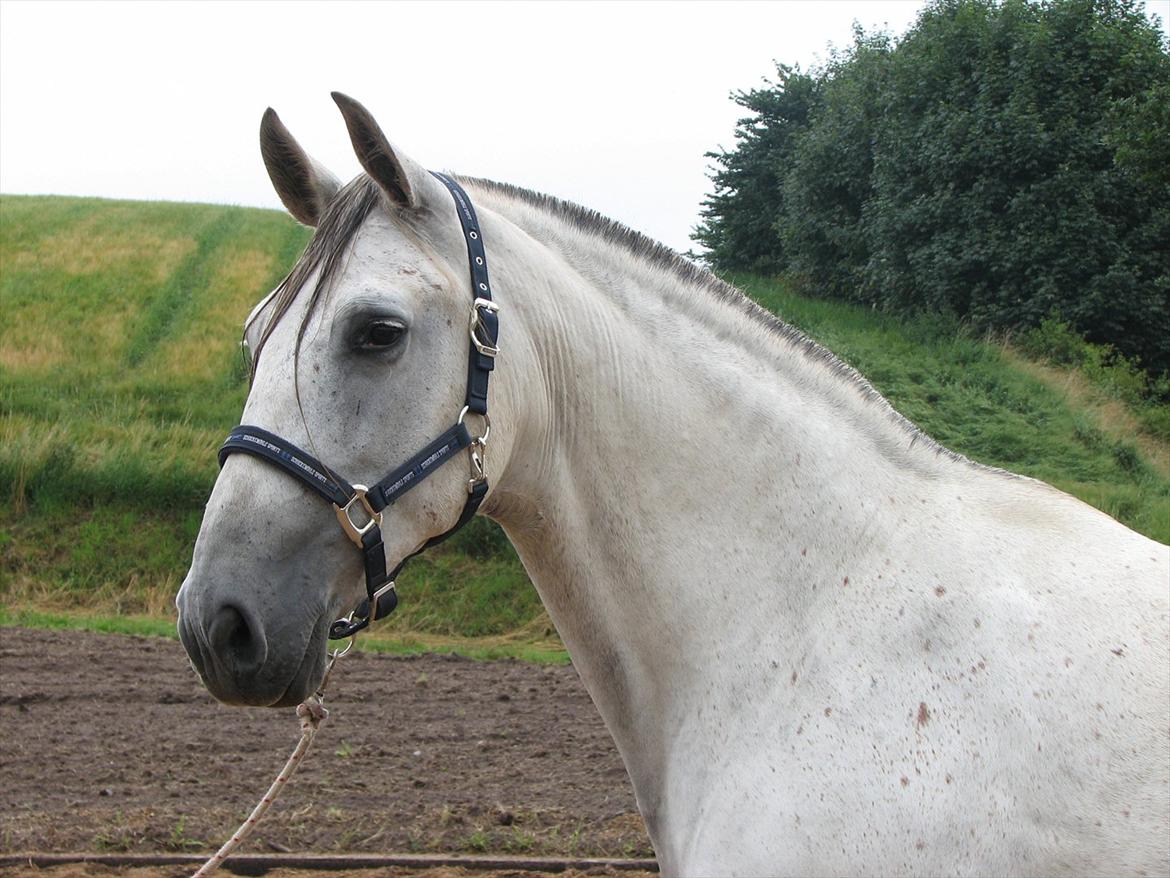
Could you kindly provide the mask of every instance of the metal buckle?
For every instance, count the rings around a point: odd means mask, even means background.
[[[362,537],[375,527],[380,527],[382,520],[382,514],[373,509],[366,496],[369,487],[355,483],[353,487],[355,492],[353,497],[343,506],[334,505],[337,516],[343,530],[346,534],[359,548],[363,548]],[[352,519],[351,510],[355,502],[360,504],[368,519],[365,523],[359,524]]]
[[[487,332],[482,320],[481,308],[494,313],[499,311],[499,305],[494,301],[482,298],[475,298],[471,310],[469,324],[469,333],[471,341],[480,354],[493,358],[499,354],[500,348],[480,339],[480,331]]]
[[[396,582],[392,580],[375,591],[371,597],[369,603],[369,609],[368,622],[372,623],[378,618],[377,613],[378,602],[383,595],[390,591],[395,590]]]

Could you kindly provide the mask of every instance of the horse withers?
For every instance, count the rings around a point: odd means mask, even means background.
[[[591,211],[510,185],[460,178],[477,214],[501,322],[490,395],[491,439],[478,457],[486,489],[479,511],[500,522],[519,554],[623,756],[663,872],[682,875],[939,874],[1164,874],[1170,871],[1170,551],[1049,485],[972,463],[920,434],[852,369],[715,277],[650,240]],[[391,145],[364,107],[336,95],[364,173],[344,186],[306,154],[270,110],[261,126],[261,149],[277,192],[294,217],[317,230],[301,261],[246,321],[255,372],[242,419],[301,449],[330,472],[371,485],[447,430],[464,404],[469,378],[468,306],[477,298],[459,202],[445,184]],[[254,455],[231,454],[215,484],[179,600],[181,639],[209,690],[226,703],[281,706],[302,701],[321,681],[331,622],[367,598],[368,569],[321,492]],[[457,524],[467,508],[469,468],[450,462],[384,508],[356,511],[355,529],[378,514],[381,548],[364,553],[390,568]]]

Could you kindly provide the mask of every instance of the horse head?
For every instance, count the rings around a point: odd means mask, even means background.
[[[301,148],[271,109],[264,115],[260,131],[262,156],[278,195],[295,219],[317,229],[303,256],[286,279],[255,308],[246,323],[244,344],[253,354],[251,386],[242,420],[306,450],[333,482],[336,474],[369,485],[451,426],[463,405],[468,373],[468,307],[480,293],[472,290],[465,236],[452,194],[441,181],[392,146],[367,110],[348,97],[334,93],[364,173],[344,186]],[[191,566],[177,598],[180,636],[193,664],[214,696],[228,703],[275,706],[297,704],[316,688],[324,673],[330,623],[363,598],[363,558],[339,530],[337,512],[305,483],[249,453],[227,456],[206,507]],[[460,520],[469,494],[468,467],[454,462],[380,512],[385,557],[395,563]],[[367,523],[369,508],[348,514],[358,528]]]

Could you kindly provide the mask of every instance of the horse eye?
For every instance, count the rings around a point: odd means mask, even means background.
[[[374,321],[367,326],[359,345],[363,349],[370,350],[387,348],[397,343],[404,333],[405,329],[399,324],[387,321]]]

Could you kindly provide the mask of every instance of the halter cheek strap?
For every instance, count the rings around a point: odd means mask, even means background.
[[[233,429],[217,453],[221,468],[231,453],[251,454],[279,468],[333,504],[342,529],[362,553],[367,596],[347,618],[336,620],[330,627],[330,640],[352,636],[375,620],[389,615],[397,605],[395,579],[409,558],[448,538],[473,518],[488,490],[483,458],[491,427],[487,412],[488,383],[498,349],[498,306],[492,299],[482,238],[474,208],[462,187],[450,177],[432,172],[451,191],[467,245],[473,297],[468,326],[469,360],[466,402],[455,424],[373,486],[352,484],[296,445],[260,427],[241,425]],[[451,529],[429,539],[387,574],[384,542],[381,531],[382,513],[390,505],[465,448],[469,453],[470,474],[467,485],[468,495],[458,520]],[[482,417],[484,434],[473,438],[464,422],[469,412]]]

